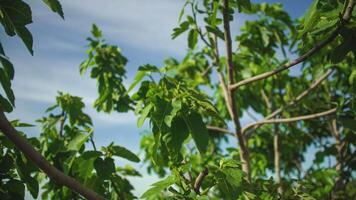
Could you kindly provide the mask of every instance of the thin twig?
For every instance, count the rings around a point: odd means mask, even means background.
[[[333,114],[337,111],[337,108],[335,108],[322,112],[314,114],[307,115],[295,117],[290,118],[274,119],[267,120],[263,120],[253,123],[250,124],[244,127],[241,131],[243,133],[254,126],[259,125],[271,124],[282,123],[290,123],[303,120],[307,120],[325,116]]]
[[[208,130],[222,132],[220,133],[225,133],[230,135],[235,136],[233,132],[227,129],[213,126],[209,126],[208,124],[207,128]]]
[[[97,150],[93,137],[93,134],[90,138],[90,141],[94,150],[94,151],[98,151]]]
[[[271,103],[270,103],[269,99],[266,94],[264,90],[262,88],[261,93],[261,94],[263,98],[268,109],[271,109],[272,107]]]
[[[195,25],[198,33],[201,39],[207,46],[211,48],[211,45],[207,41],[204,36],[202,32],[201,31],[200,27],[198,26],[197,21],[196,13],[194,8],[194,4],[192,2],[191,4],[191,8],[192,12]]]

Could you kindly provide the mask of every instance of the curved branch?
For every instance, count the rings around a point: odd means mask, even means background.
[[[246,79],[239,82],[235,84],[229,85],[229,89],[233,91],[234,90],[244,85],[263,79],[265,79],[276,74],[288,69],[304,61],[313,55],[321,49],[331,42],[338,36],[339,32],[341,26],[339,26],[330,36],[316,45],[311,49],[307,52],[298,58],[290,62],[285,64],[274,70],[257,75]],[[341,24],[345,24],[348,23],[351,18],[353,9],[355,5],[354,0],[349,0],[348,4],[341,20]]]
[[[65,174],[53,166],[38,152],[31,146],[25,138],[20,135],[10,123],[3,112],[0,112],[0,129],[5,136],[9,138],[22,153],[23,153],[39,167],[43,171],[52,179],[59,185],[63,185],[74,191],[78,193],[87,199],[94,200],[104,200],[104,198],[100,196],[95,192],[83,186],[73,178]]]
[[[250,128],[257,125],[273,124],[282,123],[289,123],[303,120],[307,120],[325,116],[333,114],[337,111],[337,108],[335,108],[322,112],[314,114],[307,115],[295,117],[290,118],[278,119],[263,120],[253,123],[250,124],[243,128],[241,132],[243,133]]]
[[[194,184],[194,189],[197,194],[200,194],[200,188],[205,177],[208,175],[209,171],[207,167],[205,167],[203,171],[200,173],[196,179],[195,183]]]

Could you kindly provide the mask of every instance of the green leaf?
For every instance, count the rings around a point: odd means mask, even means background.
[[[259,28],[262,38],[264,48],[265,46],[266,48],[269,44],[269,39],[268,30],[264,27],[259,27]]]
[[[344,127],[354,131],[356,131],[356,118],[348,117],[341,117],[340,120],[342,124]]]
[[[206,126],[203,121],[199,113],[195,112],[190,113],[185,119],[185,121],[189,129],[195,143],[200,153],[203,154],[206,152],[209,141],[209,137],[208,132]]]
[[[79,133],[69,142],[68,147],[69,150],[73,150],[78,151],[83,145],[91,136],[93,134],[87,134]]]
[[[331,6],[329,2],[324,2],[319,0],[315,0],[303,17],[304,18],[303,29],[299,31],[299,37],[303,36],[308,33],[317,33],[322,32],[322,31],[334,26],[338,20],[341,12],[343,8],[343,4],[338,1],[337,1],[333,4],[337,4],[338,5],[333,5]]]
[[[31,8],[26,3],[21,0],[2,0],[4,1],[0,1],[0,14],[1,12],[0,21],[5,28],[5,32],[10,36],[14,36],[16,34],[22,39],[30,53],[33,54],[32,44],[33,42],[32,36],[31,34],[25,26],[31,23],[32,23],[32,17]]]
[[[150,112],[154,105],[152,104],[150,104],[146,106],[141,112],[141,114],[139,118],[138,117],[137,125],[139,128],[142,127],[143,124],[145,120]]]
[[[12,112],[13,108],[11,104],[9,103],[7,99],[5,99],[1,94],[0,96],[0,110],[2,110],[9,113],[10,112]]]
[[[73,169],[74,170],[78,173],[80,177],[84,177],[85,181],[93,175],[94,163],[94,162],[98,157],[102,156],[102,153],[99,151],[86,151],[82,153],[81,157],[75,159],[77,160],[73,161],[75,162]]]
[[[7,75],[10,79],[11,81],[14,77],[14,68],[8,57],[6,56],[1,43],[0,44],[0,61],[5,70],[5,71]]]
[[[30,193],[31,193],[32,197],[36,199],[38,197],[39,189],[39,185],[38,181],[34,178],[32,177],[28,177],[26,180],[26,186]]]
[[[64,19],[64,15],[61,4],[60,3],[58,0],[43,0],[44,3],[48,5],[47,6],[54,12],[57,13],[62,17],[60,18]]]
[[[170,127],[173,119],[181,109],[182,108],[182,104],[181,100],[174,98],[172,101],[172,106],[173,108],[170,114],[166,116],[164,120],[168,127]]]
[[[178,24],[180,22],[183,16],[185,11],[185,7],[188,5],[189,1],[186,1],[181,10],[178,18]]]
[[[179,27],[173,29],[172,38],[173,39],[174,39],[189,29],[189,24],[191,24],[187,21],[183,22],[182,22]]]
[[[10,123],[13,125],[11,126],[18,127],[34,127],[34,125],[26,123],[23,123],[18,120],[12,120]]]
[[[96,24],[93,24],[92,26],[92,30],[91,31],[92,35],[96,38],[101,38],[102,36],[102,31],[98,28]]]
[[[58,108],[58,106],[60,105],[56,104],[52,106],[51,106],[48,108],[47,108],[45,112],[48,113],[52,111],[57,108]]]
[[[26,27],[22,26],[24,27],[20,27],[16,28],[16,32],[17,34],[22,40],[32,55],[33,55],[33,48],[32,50],[33,44],[33,39],[32,35],[29,30]]]
[[[250,11],[251,9],[251,4],[250,0],[238,0],[237,3],[239,12],[243,11],[244,10]]]
[[[94,167],[97,173],[99,178],[105,180],[110,179],[110,178],[115,171],[115,166],[114,161],[112,158],[108,158],[108,157],[103,160],[103,159],[99,157],[94,162]]]
[[[331,54],[330,53],[332,63],[338,63],[344,60],[348,53],[354,48],[355,48],[354,42],[356,38],[354,35],[355,35],[356,31],[351,29],[352,30],[347,29],[343,29],[342,32],[343,40],[342,38],[342,43],[335,48],[333,50]]]
[[[124,158],[131,161],[136,162],[140,162],[140,160],[137,156],[137,155],[133,153],[129,150],[121,146],[116,145],[114,146],[110,146],[110,150],[112,151],[113,155]]]
[[[219,38],[223,40],[225,40],[224,34],[220,29],[216,27],[206,26],[207,31],[214,34]]]
[[[11,88],[11,83],[10,79],[7,75],[7,74],[4,69],[0,68],[0,83],[6,94],[9,100],[14,107],[14,105],[15,97]]]
[[[132,91],[133,88],[143,79],[146,74],[146,72],[144,71],[138,71],[134,79],[134,82],[130,85],[128,90],[127,93],[130,93],[128,92]]]
[[[5,154],[7,155],[1,157],[0,160],[0,167],[1,165],[0,172],[1,174],[5,174],[9,172],[9,170],[13,168],[14,166],[14,161],[12,157],[8,154]]]
[[[196,29],[191,29],[188,36],[188,46],[190,49],[194,49],[198,41],[198,33]]]
[[[177,158],[179,155],[181,148],[185,140],[188,138],[189,134],[189,130],[183,118],[181,117],[175,117],[172,122],[172,125],[170,129],[170,132],[165,135],[164,137],[164,141],[166,142],[168,149],[169,152],[172,157]]]
[[[169,176],[163,180],[160,181],[153,184],[151,185],[154,187],[152,187],[144,193],[141,197],[146,199],[158,194],[162,193],[162,191],[175,183],[175,177],[173,176]]]
[[[12,199],[24,199],[25,193],[25,188],[24,184],[20,181],[18,180],[12,179],[8,181],[7,181],[5,185],[2,187],[6,190],[4,191],[9,191],[9,193]]]

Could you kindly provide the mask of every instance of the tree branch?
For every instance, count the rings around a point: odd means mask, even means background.
[[[218,43],[216,34],[214,34],[214,36],[213,40],[215,43],[214,45],[210,45],[215,47],[213,52],[215,65],[217,68],[217,73],[220,86],[223,92],[224,97],[229,114],[231,117],[233,114],[229,96],[229,91],[227,87],[225,82],[223,73],[219,71],[218,67],[220,66],[220,56],[218,47]]]
[[[349,1],[344,14],[342,20],[343,20],[343,24],[344,23],[350,22],[348,21],[350,20],[352,16],[352,12],[354,8],[355,4],[354,0],[349,0]]]
[[[283,107],[280,108],[274,111],[269,115],[262,120],[267,120],[271,119],[280,114],[283,110],[296,104],[302,99],[306,96],[325,80],[327,77],[331,75],[334,70],[332,69],[330,69],[325,73],[309,86],[309,88],[305,90],[301,93],[293,100]],[[261,126],[259,125],[255,125],[250,131],[247,135],[247,139],[248,138],[250,133],[254,130]],[[247,126],[249,126],[248,124]]]
[[[282,192],[281,178],[280,163],[280,144],[279,129],[278,124],[275,124],[274,127],[274,136],[273,134],[274,140],[273,144],[274,146],[274,162],[275,176],[276,182],[278,185],[278,193],[281,194],[282,194],[283,190]]]
[[[18,149],[31,160],[43,171],[52,179],[59,185],[63,185],[78,193],[87,199],[92,200],[104,200],[104,198],[100,196],[95,192],[83,186],[73,178],[67,175],[60,171],[49,163],[45,158],[30,145],[27,140],[20,135],[10,123],[3,112],[1,110],[0,115],[0,129],[9,140],[13,142]]]
[[[209,126],[208,124],[207,128],[208,130],[221,132],[224,133],[234,136],[235,136],[234,133],[227,129],[213,126]]]
[[[194,185],[194,189],[197,194],[200,194],[200,188],[205,177],[208,175],[209,171],[207,167],[205,167],[203,171],[199,174],[195,181]]]
[[[199,26],[198,26],[196,14],[194,7],[194,4],[192,3],[190,3],[192,12],[195,25],[198,33],[201,39],[207,46],[211,48],[211,46],[207,40],[205,38]]]
[[[233,94],[233,90],[228,90],[228,98],[232,112],[231,113],[231,117],[235,127],[235,133],[238,140],[239,145],[240,149],[240,158],[242,162],[242,167],[243,171],[247,174],[247,180],[250,181],[250,169],[249,152],[247,146],[246,148],[245,139],[241,131],[241,126],[237,110],[235,95]],[[230,28],[229,9],[229,0],[223,0],[223,21],[226,52],[228,68],[227,72],[228,78],[228,84],[229,86],[234,84],[234,69],[232,57],[232,44]]]
[[[277,119],[263,120],[253,123],[250,124],[243,128],[241,132],[243,133],[250,128],[257,125],[273,124],[280,123],[289,123],[303,120],[307,120],[325,116],[332,114],[334,114],[337,110],[337,108],[335,108],[322,112],[314,114],[307,115],[296,117],[289,118]]]
[[[246,79],[239,82],[235,84],[230,84],[229,87],[230,90],[234,90],[244,85],[263,79],[265,79],[276,74],[288,69],[304,61],[313,55],[321,49],[331,42],[338,36],[341,26],[339,26],[330,36],[316,45],[311,49],[307,52],[298,58],[290,62],[285,64],[274,70],[257,75]],[[345,24],[348,23],[352,15],[352,12],[355,5],[354,0],[350,0],[343,15],[341,22],[341,24]]]

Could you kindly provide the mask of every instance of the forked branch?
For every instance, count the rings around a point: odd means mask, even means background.
[[[332,69],[330,69],[320,77],[309,86],[309,88],[308,88],[301,93],[294,99],[284,106],[279,108],[263,119],[262,121],[271,119],[275,117],[281,113],[284,110],[296,104],[302,99],[305,97],[311,92],[318,86],[328,77],[331,75],[334,70]],[[254,125],[249,129],[250,133],[257,128],[261,126],[261,124],[257,125]],[[249,126],[253,124],[250,124],[246,126]],[[247,137],[249,137],[249,134],[247,134]]]

